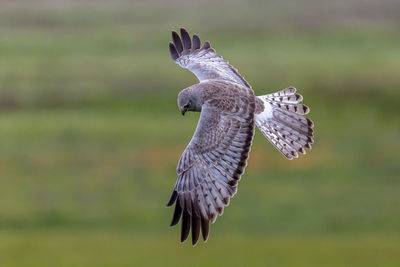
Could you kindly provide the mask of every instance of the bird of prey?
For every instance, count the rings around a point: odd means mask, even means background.
[[[167,206],[175,205],[171,226],[176,225],[182,217],[181,236],[181,242],[186,240],[191,229],[193,246],[197,243],[201,230],[204,241],[208,239],[210,223],[214,223],[218,215],[222,215],[223,211],[237,191],[238,182],[243,174],[247,163],[256,125],[269,142],[274,146],[289,160],[297,158],[299,153],[305,154],[305,148],[311,149],[314,133],[314,125],[312,121],[304,116],[309,112],[309,107],[299,103],[304,99],[292,86],[274,93],[259,96],[255,96],[251,86],[238,72],[234,67],[217,54],[208,41],[202,45],[199,38],[196,34],[191,38],[186,29],[180,28],[180,37],[177,32],[172,31],[172,40],[169,44],[170,54],[175,63],[195,74],[200,82],[181,91],[177,98],[178,107],[183,115],[188,111],[201,112],[197,127],[193,136],[180,158],[177,168],[178,178]]]

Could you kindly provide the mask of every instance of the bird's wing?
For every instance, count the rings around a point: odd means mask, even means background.
[[[181,242],[185,241],[192,228],[192,241],[193,245],[197,243],[201,228],[204,241],[208,239],[209,224],[214,222],[217,216],[222,214],[224,207],[228,205],[231,197],[236,193],[238,182],[245,169],[254,133],[254,101],[226,99],[220,99],[208,100],[203,106],[197,128],[192,139],[180,158],[177,168],[178,178],[167,206],[175,205],[171,226],[176,225],[182,216]]]
[[[172,40],[174,41],[169,43],[170,54],[175,63],[176,63],[182,67],[189,70],[196,75],[200,82],[204,80],[213,79],[220,79],[232,81],[244,86],[251,88],[248,82],[240,75],[236,69],[216,53],[214,49],[210,47],[210,44],[207,40],[201,47],[201,41],[197,35],[193,35],[192,39],[184,28],[180,28],[181,37],[174,31],[172,31]]]

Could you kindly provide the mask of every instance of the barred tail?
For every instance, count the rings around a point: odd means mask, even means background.
[[[290,87],[275,93],[256,97],[262,101],[264,107],[259,109],[261,112],[256,113],[255,118],[256,124],[265,137],[286,157],[291,160],[298,157],[298,152],[304,154],[306,153],[305,148],[311,149],[311,144],[313,144],[314,129],[314,123],[303,115],[309,114],[309,108],[305,105],[299,103],[304,99],[300,94],[296,94],[296,88]],[[261,101],[258,101],[261,107]]]

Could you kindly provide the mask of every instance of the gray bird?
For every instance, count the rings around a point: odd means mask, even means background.
[[[240,75],[236,69],[215,52],[207,40],[202,46],[199,38],[196,34],[191,38],[186,30],[180,28],[181,38],[176,31],[172,31],[172,40],[169,44],[170,54],[175,63],[189,70],[196,75],[200,82],[181,91],[178,96],[178,107],[183,115],[188,111],[201,112],[197,128],[190,142],[182,154],[177,167],[178,178],[167,206],[175,205],[171,226],[176,225],[182,217],[181,242],[185,241],[192,228],[192,244],[196,245],[201,231],[204,241],[208,240],[210,222],[214,223],[218,215],[222,215],[225,206],[229,205],[230,198],[234,196],[237,191],[238,182],[244,173],[252,143],[256,124],[265,137],[289,160],[298,157],[298,153],[306,154],[305,148],[311,149],[314,132],[314,123],[309,119],[304,117],[309,111],[308,107],[300,103],[303,98],[293,86],[274,93],[260,96],[256,96],[248,82]]]

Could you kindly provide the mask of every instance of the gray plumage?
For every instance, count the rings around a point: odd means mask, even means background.
[[[257,97],[248,82],[206,42],[202,46],[199,37],[195,34],[192,39],[184,28],[180,29],[181,37],[173,30],[172,35],[172,41],[169,45],[170,53],[173,60],[182,67],[188,69],[196,75],[200,82],[181,91],[178,96],[178,106],[183,115],[188,111],[196,111],[201,113],[197,128],[190,142],[181,156],[177,168],[178,179],[167,206],[176,205],[170,226],[176,225],[182,217],[181,242],[185,241],[192,229],[192,242],[194,246],[197,242],[201,231],[205,242],[209,236],[209,223],[214,223],[218,215],[222,214],[225,206],[229,205],[230,198],[234,196],[237,190],[237,184],[245,170],[254,134],[254,125],[257,125],[266,138],[287,158],[291,159],[298,156],[298,152],[305,154],[305,148],[311,149],[313,141],[313,122],[303,116],[309,112],[309,108],[301,104],[302,96],[296,93],[296,89],[292,87],[287,88],[276,93]]]

